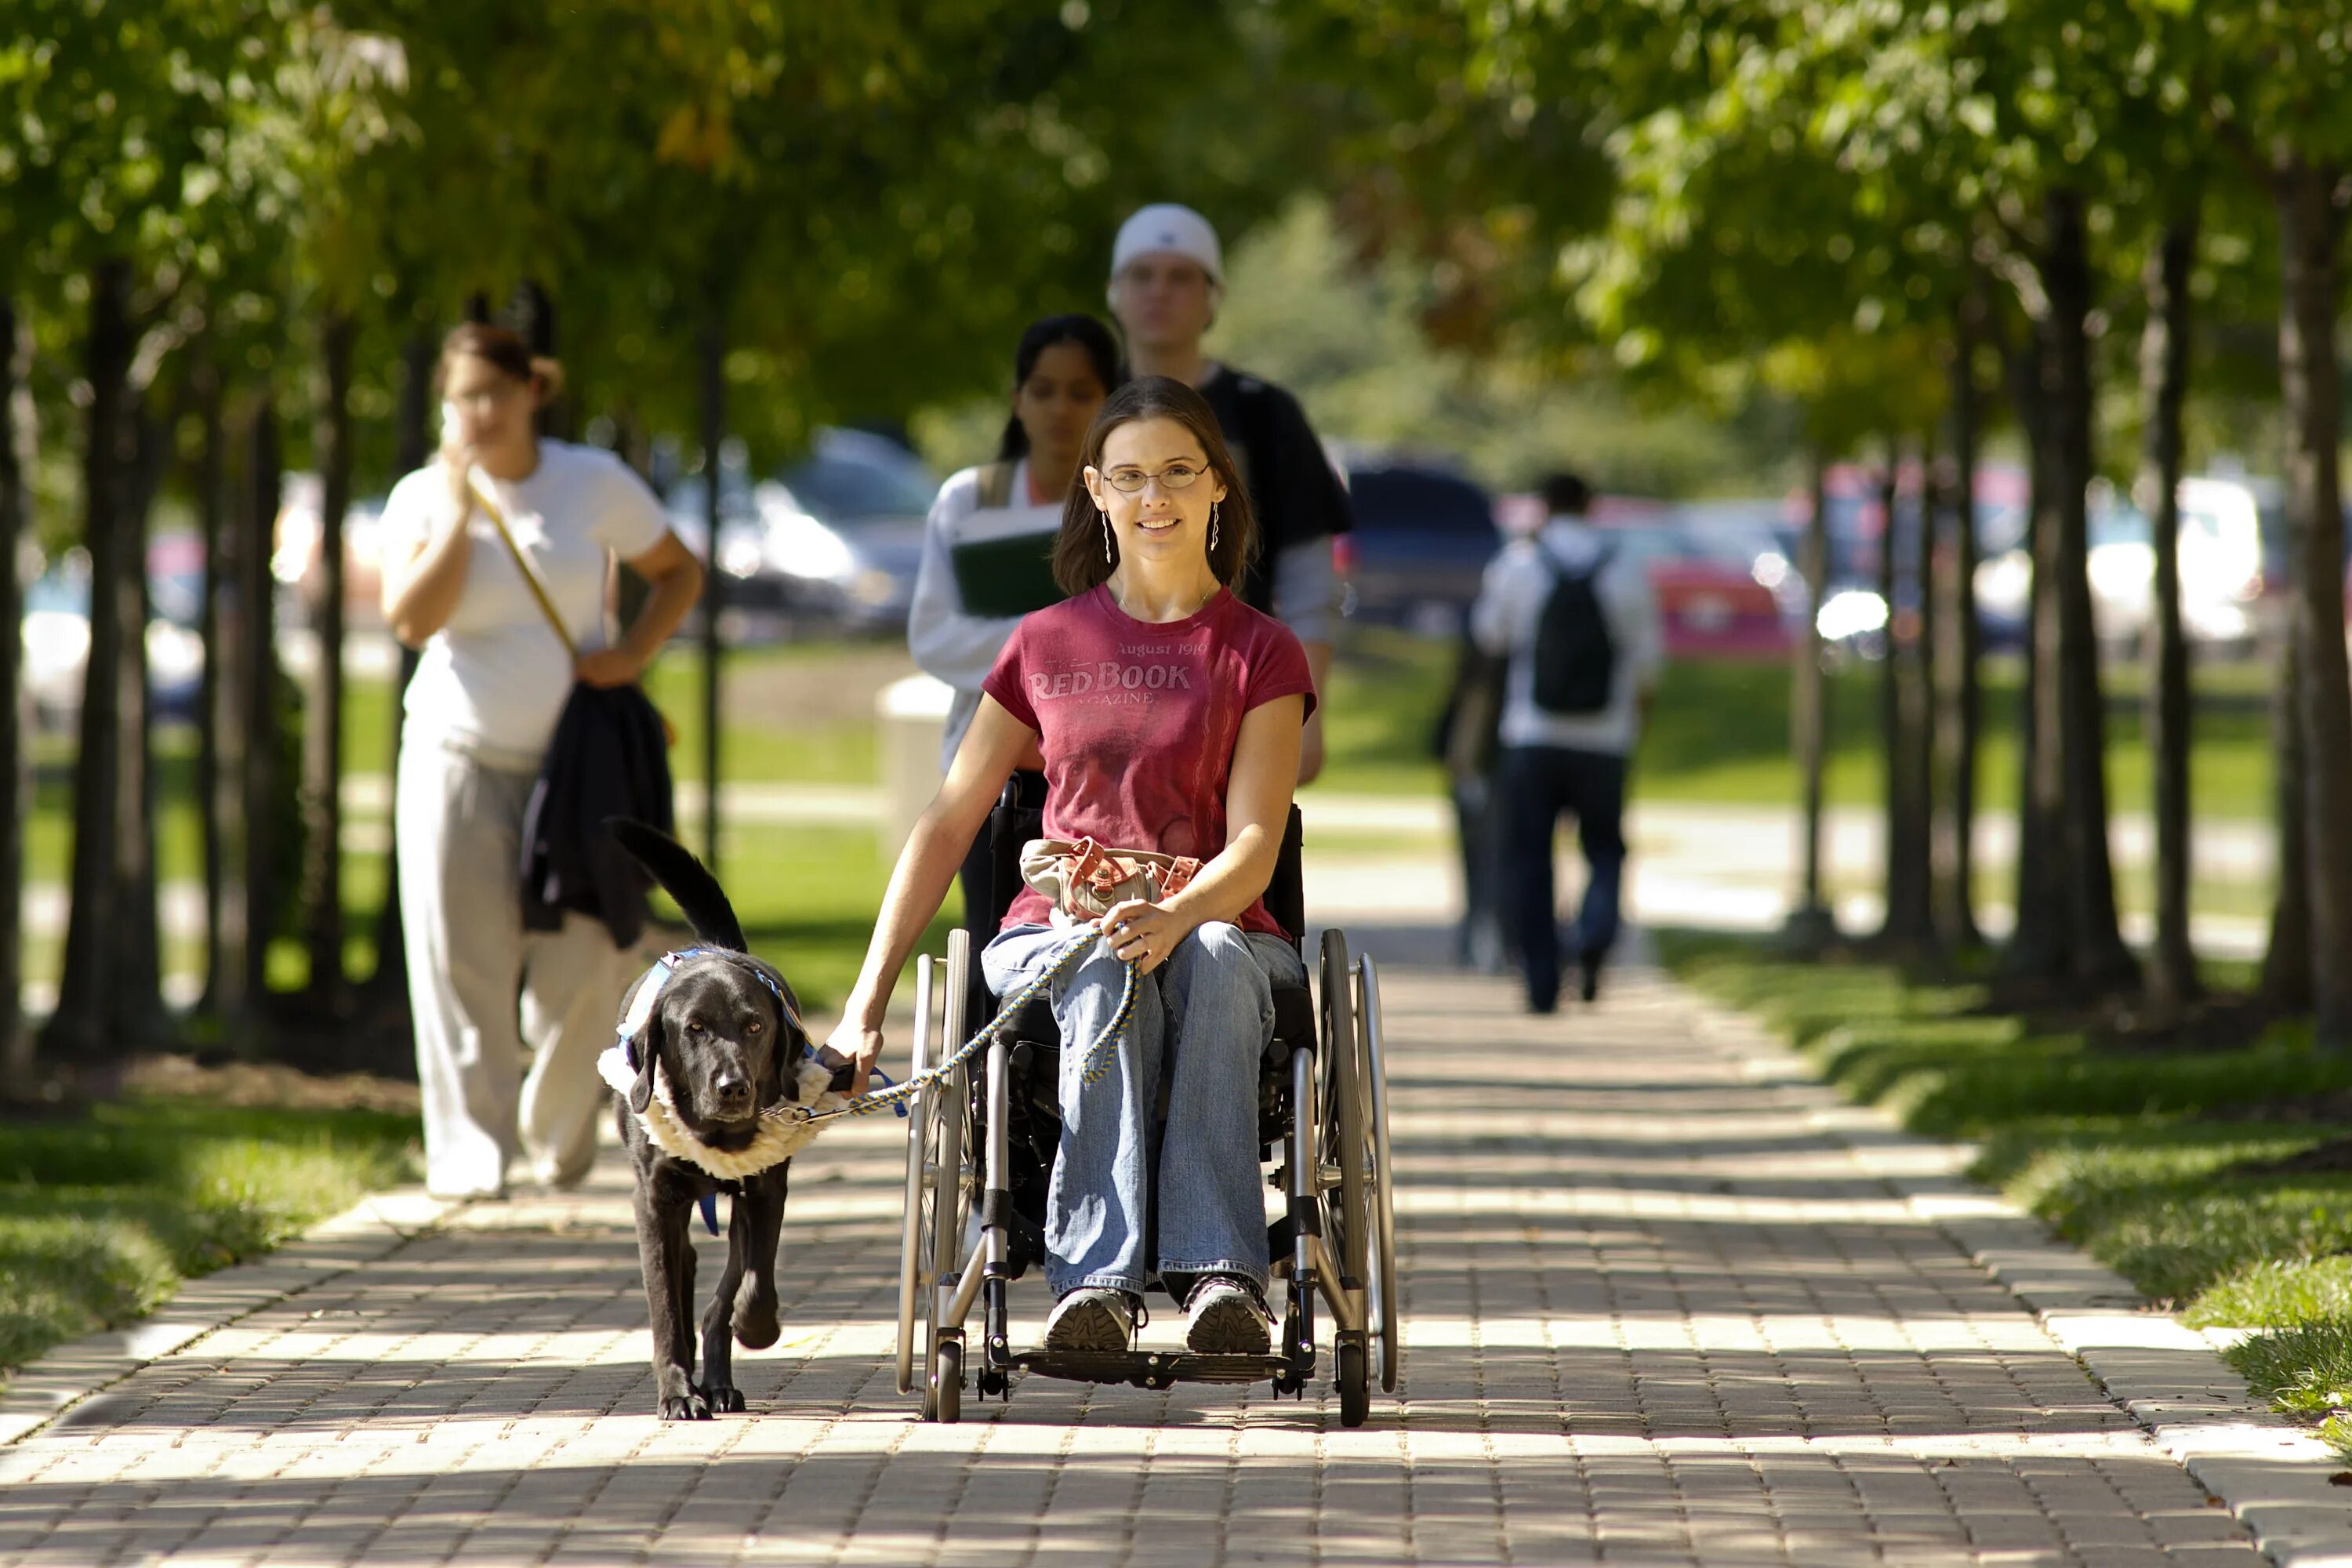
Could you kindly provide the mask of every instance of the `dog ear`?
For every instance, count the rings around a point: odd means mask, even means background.
[[[659,1008],[656,1006],[638,1032],[630,1039],[625,1055],[637,1070],[628,1096],[628,1103],[632,1110],[641,1116],[646,1111],[653,1095],[656,1070],[666,1034]]]

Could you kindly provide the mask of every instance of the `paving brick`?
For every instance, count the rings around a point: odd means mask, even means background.
[[[1599,1008],[1528,1020],[1495,981],[1385,969],[1407,1364],[1398,1397],[1375,1396],[1371,1426],[1344,1433],[1328,1388],[1291,1403],[1261,1390],[1088,1388],[1026,1380],[1008,1405],[967,1400],[962,1425],[926,1427],[889,1384],[902,1130],[887,1121],[835,1130],[800,1160],[786,1231],[782,1341],[735,1361],[751,1413],[693,1425],[655,1421],[625,1165],[610,1149],[583,1192],[474,1205],[374,1260],[190,1342],[0,1454],[0,1557],[32,1564],[227,1561],[914,1564],[1255,1563],[2052,1563],[2253,1568],[2247,1535],[1952,1237],[1855,1158],[1856,1138],[1923,1171],[1951,1171],[1948,1155],[1875,1132],[1800,1074],[1754,1068],[1757,1046],[1654,976],[1628,973]],[[2089,1278],[2080,1258],[2039,1244],[2015,1251],[2037,1279]],[[2179,1373],[2163,1342],[2104,1352],[2152,1381]],[[1016,1287],[1017,1330],[1034,1337],[1045,1304],[1032,1280]],[[1181,1326],[1166,1311],[1146,1334],[1172,1346]],[[708,1289],[719,1244],[698,1238]]]

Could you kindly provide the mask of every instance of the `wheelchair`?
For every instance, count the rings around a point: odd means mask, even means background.
[[[1179,1382],[1272,1384],[1276,1394],[1300,1397],[1318,1367],[1318,1302],[1331,1319],[1331,1372],[1344,1427],[1366,1421],[1373,1382],[1392,1394],[1402,1369],[1391,1180],[1377,966],[1368,955],[1351,960],[1343,933],[1326,931],[1310,987],[1276,985],[1273,1037],[1261,1060],[1259,1136],[1281,1213],[1267,1227],[1279,1331],[1269,1354],[1204,1355],[1184,1351],[1076,1352],[1015,1348],[1008,1331],[1008,1287],[1044,1258],[1046,1190],[1058,1147],[1058,1029],[1044,994],[1031,1000],[984,1052],[918,1097],[908,1117],[896,1372],[899,1393],[921,1393],[923,1420],[957,1422],[968,1378],[979,1395],[1009,1398],[1016,1373],[1165,1390]],[[917,964],[913,1070],[950,1057],[994,1010],[967,931],[956,931],[944,961],[926,955]],[[972,893],[992,931],[1018,891],[1020,847],[1042,834],[1042,781],[1016,773],[986,824],[990,888]],[[1300,815],[1293,806],[1265,904],[1285,931],[1304,931]],[[981,1313],[976,1344],[969,1340],[974,1307]]]

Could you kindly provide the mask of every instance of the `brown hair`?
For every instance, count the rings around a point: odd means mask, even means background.
[[[1212,408],[1195,389],[1180,381],[1163,376],[1142,376],[1114,392],[1098,413],[1082,444],[1079,467],[1100,469],[1102,451],[1109,433],[1129,423],[1165,418],[1183,425],[1200,445],[1225,493],[1219,510],[1215,547],[1208,552],[1210,568],[1219,582],[1229,586],[1237,581],[1255,552],[1258,533],[1246,489]],[[1052,554],[1052,569],[1057,585],[1072,597],[1104,583],[1117,567],[1117,544],[1113,535],[1106,560],[1104,522],[1081,476],[1072,485]]]
[[[435,377],[436,392],[445,381],[451,363],[457,358],[468,355],[484,359],[509,377],[532,385],[541,405],[554,400],[562,391],[563,377],[561,363],[551,357],[532,355],[525,341],[512,330],[483,322],[468,321],[452,330],[444,340]]]

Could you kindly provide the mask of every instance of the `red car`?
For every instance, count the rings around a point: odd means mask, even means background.
[[[1660,508],[1654,513],[1614,512],[1595,519],[1616,550],[1645,562],[1658,600],[1667,657],[1681,659],[1780,658],[1787,657],[1803,608],[1783,541],[1763,517],[1738,512],[1717,515],[1723,509]]]

